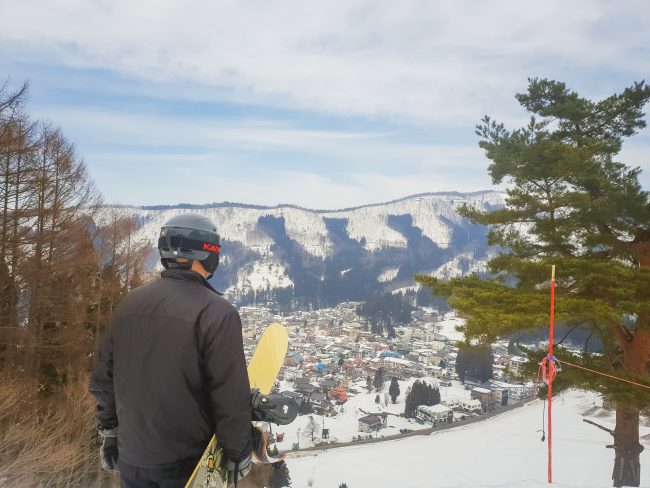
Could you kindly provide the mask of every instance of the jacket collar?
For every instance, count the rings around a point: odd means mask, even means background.
[[[215,289],[210,283],[210,282],[198,273],[194,271],[186,269],[180,269],[174,268],[172,269],[166,269],[161,272],[161,277],[164,278],[173,279],[182,281],[193,282],[200,284],[204,286],[213,292],[219,295],[224,295]]]

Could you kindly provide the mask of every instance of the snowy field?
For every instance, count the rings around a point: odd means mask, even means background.
[[[450,312],[446,314],[439,320],[435,323],[436,331],[437,332],[453,341],[462,341],[464,338],[464,333],[456,330],[457,325],[458,326],[464,325],[465,321],[464,319],[460,318],[454,312]]]
[[[323,424],[330,432],[330,441],[345,442],[350,442],[354,436],[361,434],[358,430],[358,419],[365,416],[369,413],[378,413],[385,412],[390,414],[387,419],[387,427],[379,431],[379,436],[387,436],[401,433],[400,429],[418,430],[428,428],[431,424],[420,424],[410,419],[399,417],[404,411],[404,401],[407,389],[416,379],[399,382],[401,392],[396,404],[392,404],[389,399],[386,405],[384,396],[391,382],[386,381],[384,391],[379,393],[381,404],[374,403],[377,393],[367,393],[365,381],[354,386],[361,392],[351,397],[344,405],[336,407],[339,413],[333,417],[323,417],[319,415],[311,415],[316,423],[315,436],[315,442],[320,441]],[[310,415],[303,415],[298,417],[292,424],[274,428],[273,432],[284,432],[284,440],[278,443],[278,450],[290,450],[294,442],[299,442],[301,448],[314,446],[308,427],[310,420]],[[461,383],[454,381],[452,387],[440,387],[441,398],[442,402],[447,398],[470,399],[470,391],[464,389]],[[433,378],[422,378],[421,381],[425,381],[431,385],[438,385],[437,380]],[[288,384],[283,384],[281,389],[285,389]]]
[[[377,488],[381,487],[424,488],[496,487],[503,488],[540,488],[547,485],[546,442],[541,442],[542,402],[535,402],[485,421],[425,436],[314,452],[290,453],[287,460],[293,488],[338,488],[344,481],[349,488]],[[613,451],[604,447],[612,441],[610,435],[582,421],[585,416],[609,428],[614,428],[614,413],[602,409],[599,397],[592,392],[570,391],[556,398],[554,402],[554,487],[610,487],[613,462]],[[642,486],[650,488],[650,423],[644,418],[640,434],[647,449],[641,454]]]

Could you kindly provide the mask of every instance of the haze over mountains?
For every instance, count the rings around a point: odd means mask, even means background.
[[[364,301],[375,295],[396,290],[414,289],[413,273],[424,273],[446,278],[484,270],[486,262],[496,251],[486,245],[487,228],[471,223],[456,212],[460,205],[467,204],[483,209],[493,209],[503,205],[503,194],[492,191],[470,193],[431,193],[415,195],[394,201],[341,210],[327,211],[305,209],[289,205],[269,207],[224,203],[201,206],[183,205],[172,207],[126,207],[123,211],[133,216],[142,224],[135,238],[149,241],[152,249],[147,265],[151,268],[159,266],[155,248],[160,226],[174,215],[185,212],[201,213],[215,222],[222,237],[222,260],[212,283],[240,305],[270,301],[282,309],[332,306],[343,301]]]

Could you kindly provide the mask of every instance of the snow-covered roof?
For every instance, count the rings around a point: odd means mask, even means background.
[[[483,388],[479,387],[476,387],[471,390],[482,394],[490,393],[490,390],[488,389]]]
[[[414,364],[413,361],[411,361],[399,358],[389,357],[384,357],[383,360],[385,363],[389,363],[398,364],[406,366],[411,366]]]
[[[447,413],[453,411],[449,407],[439,404],[431,406],[422,405],[418,406],[417,409],[418,410],[422,412],[430,414],[434,414]]]
[[[358,419],[359,422],[369,425],[375,425],[373,424],[381,423],[381,418],[376,415],[372,414],[370,414],[365,416]]]

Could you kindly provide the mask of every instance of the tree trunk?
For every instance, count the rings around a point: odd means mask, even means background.
[[[617,402],[616,415],[616,425],[614,433],[614,444],[608,447],[615,449],[615,462],[612,478],[614,487],[630,486],[640,487],[640,455],[644,448],[639,441],[639,408],[622,402]],[[617,338],[623,352],[623,367],[625,372],[638,376],[650,375],[650,317],[642,314],[637,317],[637,322],[633,335],[629,337],[618,331]],[[641,268],[650,268],[650,231],[646,230],[638,233],[631,246],[634,254]]]
[[[616,415],[616,426],[613,434],[614,438],[614,444],[608,447],[615,449],[615,462],[612,476],[613,486],[618,487],[627,486],[640,487],[640,455],[644,448],[639,441],[639,409],[635,406],[621,402],[617,402]],[[644,326],[647,317],[640,315],[637,319],[637,325],[633,337],[629,338],[619,335],[619,342],[623,350],[623,362],[624,370],[632,375],[642,376],[649,373],[650,363],[650,329]]]
[[[620,402],[618,402],[616,412],[616,426],[613,434],[614,438],[614,444],[607,447],[615,449],[615,462],[612,476],[613,482],[613,486],[618,487],[626,486],[639,487],[641,470],[640,461],[640,453],[644,450],[643,446],[639,443],[639,409]]]

